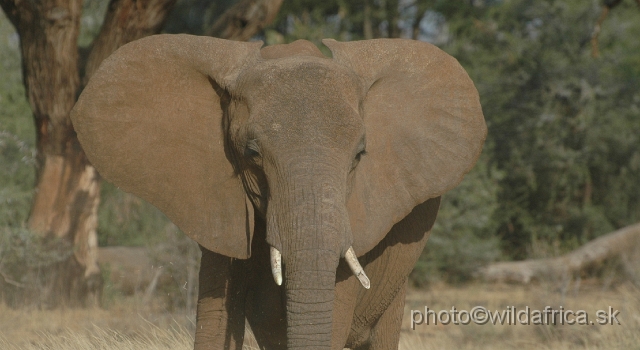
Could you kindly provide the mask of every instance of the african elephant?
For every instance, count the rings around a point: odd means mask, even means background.
[[[105,179],[155,205],[202,248],[195,349],[241,349],[246,319],[262,349],[390,349],[398,347],[407,277],[423,249],[437,213],[441,195],[458,184],[477,160],[487,132],[475,86],[456,60],[430,44],[402,39],[384,39],[353,42],[322,41],[333,52],[330,59],[308,40],[262,48],[261,42],[237,42],[184,35],[156,35],[124,45],[105,61],[85,88],[72,112],[72,121],[88,158]]]

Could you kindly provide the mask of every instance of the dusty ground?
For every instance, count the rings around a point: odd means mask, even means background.
[[[640,349],[640,289],[629,283],[607,287],[598,281],[584,281],[579,285],[573,283],[562,288],[549,284],[522,286],[499,284],[473,284],[457,287],[442,285],[434,286],[427,290],[412,290],[407,298],[400,349],[416,349],[583,349]],[[141,305],[141,298],[130,297],[117,300],[108,309],[39,311],[35,310],[13,310],[0,305],[0,349],[58,349],[62,350],[89,349],[190,349],[192,340],[193,315],[187,315],[183,312],[169,312],[157,305]],[[561,306],[566,310],[585,310],[589,316],[589,321],[595,321],[596,310],[612,308],[620,311],[617,317],[622,325],[473,325],[433,325],[418,325],[412,331],[410,321],[412,309],[424,311],[425,306],[434,311],[450,310],[453,305],[458,310],[470,310],[476,306],[482,306],[491,311],[500,311],[510,306],[520,310],[528,306],[532,309],[542,310],[547,305],[557,309]]]

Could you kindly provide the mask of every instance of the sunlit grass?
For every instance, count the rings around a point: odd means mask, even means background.
[[[444,286],[433,288],[427,292],[413,292],[408,295],[405,311],[401,349],[493,349],[497,348],[526,349],[640,349],[640,290],[630,282],[610,288],[604,288],[601,282],[593,280],[580,285],[575,282],[561,285],[550,283],[532,286],[522,286],[499,284],[474,284],[459,288]],[[595,320],[596,311],[610,306],[620,311],[618,318],[620,325],[497,325],[417,325],[415,331],[410,329],[410,309],[420,310],[427,306],[432,310],[450,310],[453,305],[459,310],[469,310],[476,306],[483,306],[490,310],[505,310],[509,305],[521,310],[525,307],[542,310],[547,305],[557,310],[561,305],[566,310],[585,310],[589,316],[589,320]]]
[[[426,291],[413,290],[408,294],[400,344],[400,350],[436,349],[640,349],[640,290],[629,282],[605,289],[598,281],[589,281],[578,286],[574,284],[561,290],[552,284],[529,286],[474,284],[461,287],[438,285]],[[157,306],[144,306],[133,300],[122,298],[109,309],[74,309],[47,311],[35,310],[15,310],[0,305],[0,349],[101,350],[192,349],[194,322],[192,313],[176,312],[171,313]],[[622,324],[611,326],[588,326],[466,325],[418,325],[414,331],[410,329],[409,315],[411,309],[424,309],[425,305],[434,310],[449,310],[453,305],[458,309],[468,309],[480,305],[492,310],[501,310],[509,306],[538,308],[563,306],[567,309],[583,309],[593,316],[596,309],[606,309],[609,305],[620,311],[619,319]],[[258,349],[248,334],[244,350]]]
[[[125,350],[141,350],[146,349],[171,350],[192,349],[193,338],[185,328],[163,329],[150,325],[146,330],[141,330],[132,334],[126,335],[114,330],[104,329],[97,326],[92,327],[83,332],[67,329],[58,333],[46,332],[41,333],[29,341],[19,345],[5,339],[0,339],[0,348],[10,350],[18,349],[33,350],[39,349],[82,350],[114,349]]]

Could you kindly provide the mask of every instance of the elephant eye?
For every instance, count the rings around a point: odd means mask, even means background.
[[[351,164],[351,170],[355,169],[363,155],[367,154],[367,151],[363,149],[360,151],[359,151],[353,159],[353,161]]]
[[[248,141],[245,148],[244,152],[244,156],[252,158],[260,156],[260,152],[259,147],[255,139],[253,139]]]
[[[355,160],[356,162],[360,160],[362,156],[366,154],[366,143],[364,137],[363,137],[360,142],[356,151],[356,154],[354,158],[354,162]]]

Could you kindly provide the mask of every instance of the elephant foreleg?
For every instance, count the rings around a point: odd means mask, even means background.
[[[238,350],[242,349],[245,328],[245,314],[244,310],[246,289],[246,261],[234,259],[215,253],[201,247],[202,255],[199,279],[199,290],[196,323],[196,329],[194,349],[198,350],[211,349],[223,349]]]
[[[356,348],[356,350],[385,350],[398,349],[402,320],[404,311],[405,297],[407,285],[406,281],[389,306],[378,320],[371,330],[370,337],[368,342]]]

